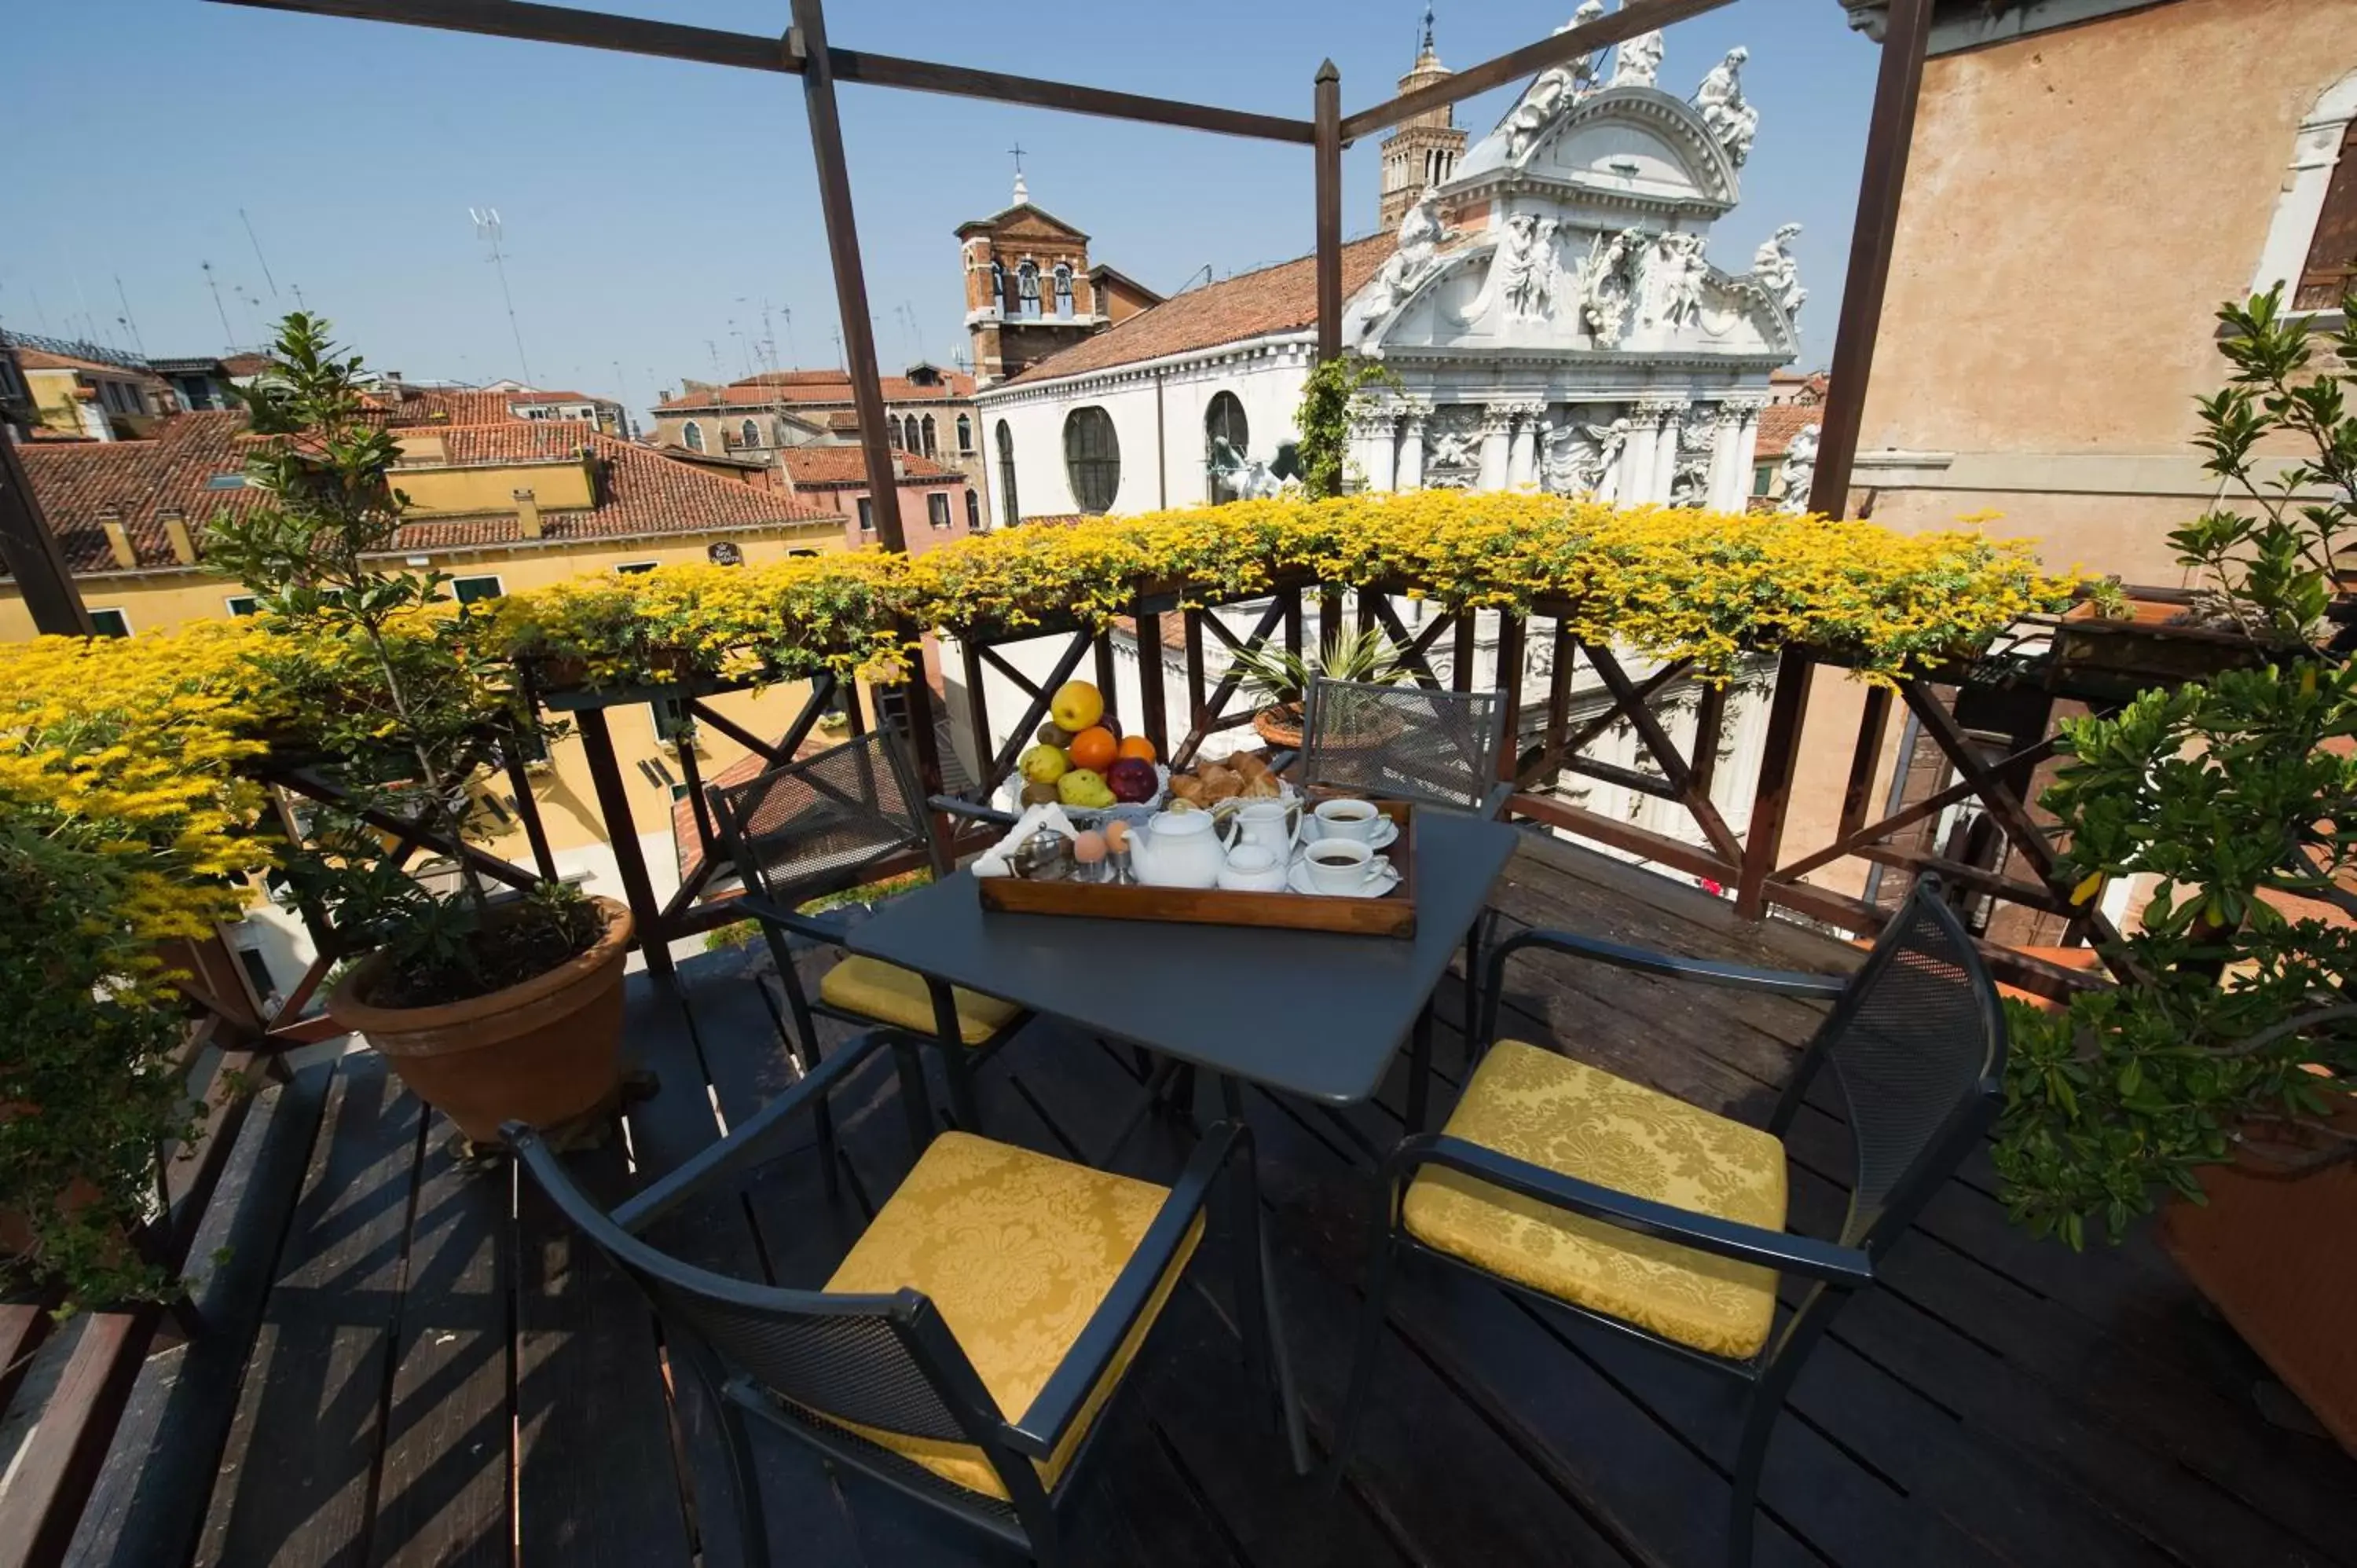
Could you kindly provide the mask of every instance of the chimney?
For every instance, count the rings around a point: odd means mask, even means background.
[[[106,507],[99,510],[97,517],[115,563],[123,569],[136,569],[139,564],[122,521],[120,507]]]
[[[529,488],[513,489],[512,498],[516,503],[520,534],[524,539],[540,539],[543,535],[540,510],[537,504],[535,491]]]
[[[197,551],[182,508],[159,509],[158,514],[175,561],[183,565],[194,565],[197,562]]]

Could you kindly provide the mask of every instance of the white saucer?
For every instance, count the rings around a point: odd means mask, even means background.
[[[1288,873],[1288,886],[1296,894],[1315,897],[1372,898],[1385,896],[1398,886],[1400,878],[1397,869],[1385,863],[1386,874],[1376,878],[1356,892],[1335,894],[1316,886],[1309,878],[1309,868],[1305,858],[1295,863]]]

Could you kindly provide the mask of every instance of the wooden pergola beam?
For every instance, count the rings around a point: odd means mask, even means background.
[[[1444,107],[1650,31],[1733,4],[1733,0],[1636,0],[1627,7],[1577,26],[1343,118],[1340,131],[1345,144],[1435,109]]]
[[[802,74],[807,60],[772,38],[514,0],[212,0],[255,8],[392,23],[541,42],[555,43],[785,74]],[[865,51],[830,48],[828,58],[834,81],[1031,106],[1307,145],[1314,139],[1310,122]]]

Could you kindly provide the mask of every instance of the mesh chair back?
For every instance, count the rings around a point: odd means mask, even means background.
[[[708,789],[724,851],[748,889],[776,903],[791,905],[798,889],[819,883],[845,883],[847,874],[909,847],[931,848],[931,828],[895,734],[878,730],[732,787]]]
[[[1468,811],[1477,811],[1499,779],[1498,764],[1503,739],[1504,704],[1500,693],[1450,693],[1412,684],[1373,685],[1319,678],[1313,682],[1307,703],[1300,779],[1308,784],[1344,790],[1355,790]]]
[[[544,1144],[533,1144],[522,1155],[539,1185],[575,1227],[629,1274],[666,1318],[699,1337],[726,1365],[802,1408],[836,1419],[911,1436],[963,1442],[972,1441],[931,1376],[919,1361],[907,1329],[890,1315],[894,1298],[848,1297],[753,1284],[696,1268],[661,1251],[619,1228],[575,1184],[563,1165]]]
[[[1831,1062],[1848,1109],[1857,1174],[1842,1241],[1871,1248],[1902,1231],[1995,1112],[2007,1048],[2007,1028],[1998,993],[1962,922],[1929,877],[1920,882],[1829,1018],[1811,1054]]]

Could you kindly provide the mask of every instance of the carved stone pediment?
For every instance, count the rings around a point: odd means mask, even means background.
[[[1517,126],[1511,118],[1469,152],[1448,188],[1452,195],[1512,178],[1557,185],[1620,205],[1668,206],[1724,211],[1739,200],[1739,179],[1725,149],[1693,105],[1655,87],[1627,86],[1605,89],[1565,102],[1541,127]]]

